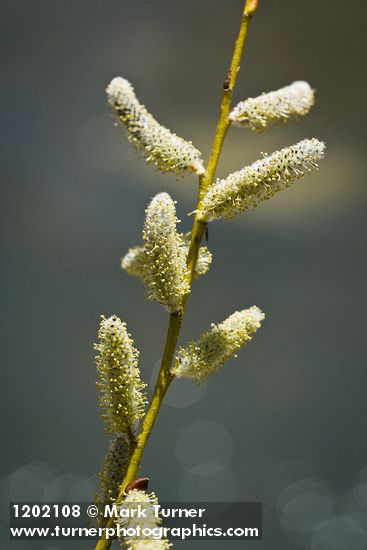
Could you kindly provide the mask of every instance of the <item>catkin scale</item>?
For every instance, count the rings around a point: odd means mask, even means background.
[[[125,493],[127,493],[135,489],[147,492],[148,487],[149,483],[149,478],[145,477],[143,478],[139,478],[135,479],[128,484],[125,489]]]
[[[195,148],[192,143],[181,138],[157,122],[142,104],[137,99],[133,86],[125,79],[121,77],[115,77],[106,88],[108,100],[120,120],[126,127],[128,134],[128,138],[145,157],[147,162],[153,164],[160,170],[164,172],[171,171],[178,173],[185,171],[190,171],[199,175],[205,172],[204,166],[200,151]]]
[[[292,84],[275,91],[263,94],[255,98],[250,98],[237,104],[231,112],[229,118],[232,124],[259,132],[266,130],[272,126],[288,122],[291,119],[306,115],[314,104],[314,91],[307,82],[301,81],[297,81]]]
[[[270,198],[293,183],[296,179],[300,179],[306,174],[318,169],[317,161],[324,157],[325,144],[314,138],[304,140],[290,147],[285,148],[261,159],[251,165],[231,174],[224,179],[218,180],[210,188],[203,201],[198,214],[200,220],[208,222],[217,218],[233,218],[239,213],[248,209],[253,209],[261,202]]]

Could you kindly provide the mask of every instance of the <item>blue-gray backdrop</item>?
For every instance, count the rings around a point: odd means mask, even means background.
[[[125,0],[4,0],[0,2],[2,68],[1,102],[2,156],[1,245],[1,360],[2,421],[0,498],[2,505],[1,549],[91,549],[88,543],[7,542],[7,500],[90,499],[107,444],[97,406],[93,350],[100,314],[119,314],[127,323],[141,353],[140,364],[144,379],[151,382],[160,357],[168,317],[158,304],[145,302],[142,285],[120,270],[119,259],[129,247],[140,242],[145,205],[155,193],[165,189],[176,199],[183,230],[189,230],[196,197],[196,180],[190,176],[180,179],[158,173],[135,157],[121,127],[115,127],[103,90],[113,76],[123,75],[133,82],[140,98],[161,122],[195,143],[206,156],[209,152],[217,115],[221,86],[239,24],[242,0],[139,1]],[[183,343],[236,309],[258,304],[268,316],[252,344],[205,385],[177,384],[168,395],[141,466],[161,500],[260,500],[264,502],[264,540],[230,548],[285,550],[364,550],[367,538],[366,273],[366,187],[363,163],[366,145],[365,3],[361,0],[347,4],[340,0],[306,1],[262,2],[251,28],[235,96],[235,101],[305,78],[316,90],[317,103],[308,118],[260,136],[232,128],[225,145],[218,173],[223,176],[266,153],[310,136],[327,141],[327,156],[319,172],[235,221],[211,223],[209,244],[215,258],[210,273],[194,285],[181,339]],[[223,542],[176,544],[176,548],[223,548]]]

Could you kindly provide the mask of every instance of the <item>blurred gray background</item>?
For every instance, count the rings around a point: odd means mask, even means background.
[[[367,546],[366,263],[366,185],[363,165],[366,143],[365,1],[263,1],[251,27],[234,101],[305,78],[317,91],[317,103],[308,118],[260,136],[233,128],[228,135],[218,173],[223,175],[257,159],[261,151],[270,152],[309,136],[325,140],[329,149],[319,171],[255,210],[232,221],[211,223],[209,244],[215,258],[209,274],[194,284],[181,339],[182,343],[236,310],[256,304],[265,310],[268,318],[250,346],[205,385],[177,383],[169,393],[149,443],[141,470],[162,500],[261,500],[264,504],[264,541],[226,544],[230,548],[281,550],[364,550]],[[129,247],[139,243],[146,204],[154,194],[165,189],[177,200],[182,230],[189,230],[192,219],[185,214],[195,207],[197,183],[191,175],[179,180],[156,172],[136,157],[106,105],[104,89],[111,78],[120,74],[134,83],[138,96],[162,123],[193,142],[208,157],[217,117],[220,93],[239,24],[242,0],[135,1],[129,0],[4,0],[0,1],[2,170],[1,223],[2,266],[1,303],[2,397],[1,498],[2,520],[7,521],[7,500],[89,500],[108,444],[97,408],[93,351],[100,314],[117,314],[126,321],[141,353],[140,364],[145,380],[150,381],[162,351],[168,316],[158,304],[145,302],[142,285],[120,270],[119,259]],[[2,522],[0,548],[15,550],[92,548],[89,543],[9,542]],[[223,542],[176,543],[176,548],[223,548]]]

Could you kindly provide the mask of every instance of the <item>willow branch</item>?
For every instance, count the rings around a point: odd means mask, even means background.
[[[172,380],[170,371],[187,303],[188,293],[183,301],[181,310],[170,315],[168,330],[159,373],[149,408],[145,417],[135,446],[130,457],[129,464],[124,478],[121,484],[116,503],[123,501],[125,487],[136,477],[145,448],[159,411],[165,395]],[[250,21],[258,6],[258,0],[245,0],[239,33],[235,45],[229,70],[223,86],[219,118],[217,124],[211,153],[206,171],[199,179],[199,193],[196,210],[198,210],[208,189],[212,185],[224,141],[230,124],[229,117],[233,92],[239,70]],[[193,224],[191,241],[187,259],[189,284],[191,288],[196,263],[202,238],[206,228],[207,224],[199,220],[196,214]],[[108,550],[112,542],[103,536],[96,545],[95,550]],[[115,518],[110,518],[106,526],[113,527]]]

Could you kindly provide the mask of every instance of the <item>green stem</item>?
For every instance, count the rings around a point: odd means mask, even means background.
[[[258,6],[258,0],[245,0],[239,33],[236,41],[231,63],[226,79],[224,80],[219,119],[218,120],[211,153],[206,171],[204,175],[200,177],[199,190],[199,194],[197,206],[197,211],[200,207],[203,199],[209,187],[212,185],[225,138],[230,124],[229,116],[231,108],[232,97],[239,70],[250,21]],[[192,236],[188,256],[188,264],[190,275],[190,284],[192,283],[195,266],[202,238],[208,223],[199,220],[196,213],[192,231]],[[186,305],[188,294],[185,299],[184,305]]]
[[[117,503],[123,500],[125,487],[136,478],[142,457],[148,440],[165,395],[172,380],[170,371],[187,303],[188,293],[183,300],[181,311],[171,314],[170,317],[165,346],[159,373],[149,408],[143,422],[142,427],[131,455],[126,473],[120,487]],[[239,33],[236,41],[229,71],[223,85],[223,90],[220,108],[220,114],[216,129],[212,150],[206,171],[199,179],[199,193],[197,205],[197,211],[208,189],[213,182],[224,140],[230,124],[229,117],[233,91],[235,86],[250,21],[258,6],[258,0],[245,0]],[[193,225],[190,246],[187,259],[188,271],[188,279],[191,287],[195,267],[202,238],[207,226],[205,222],[200,221],[196,213]],[[95,550],[108,550],[112,542],[103,535],[96,545]],[[110,518],[106,525],[108,527],[114,527],[114,519]]]

